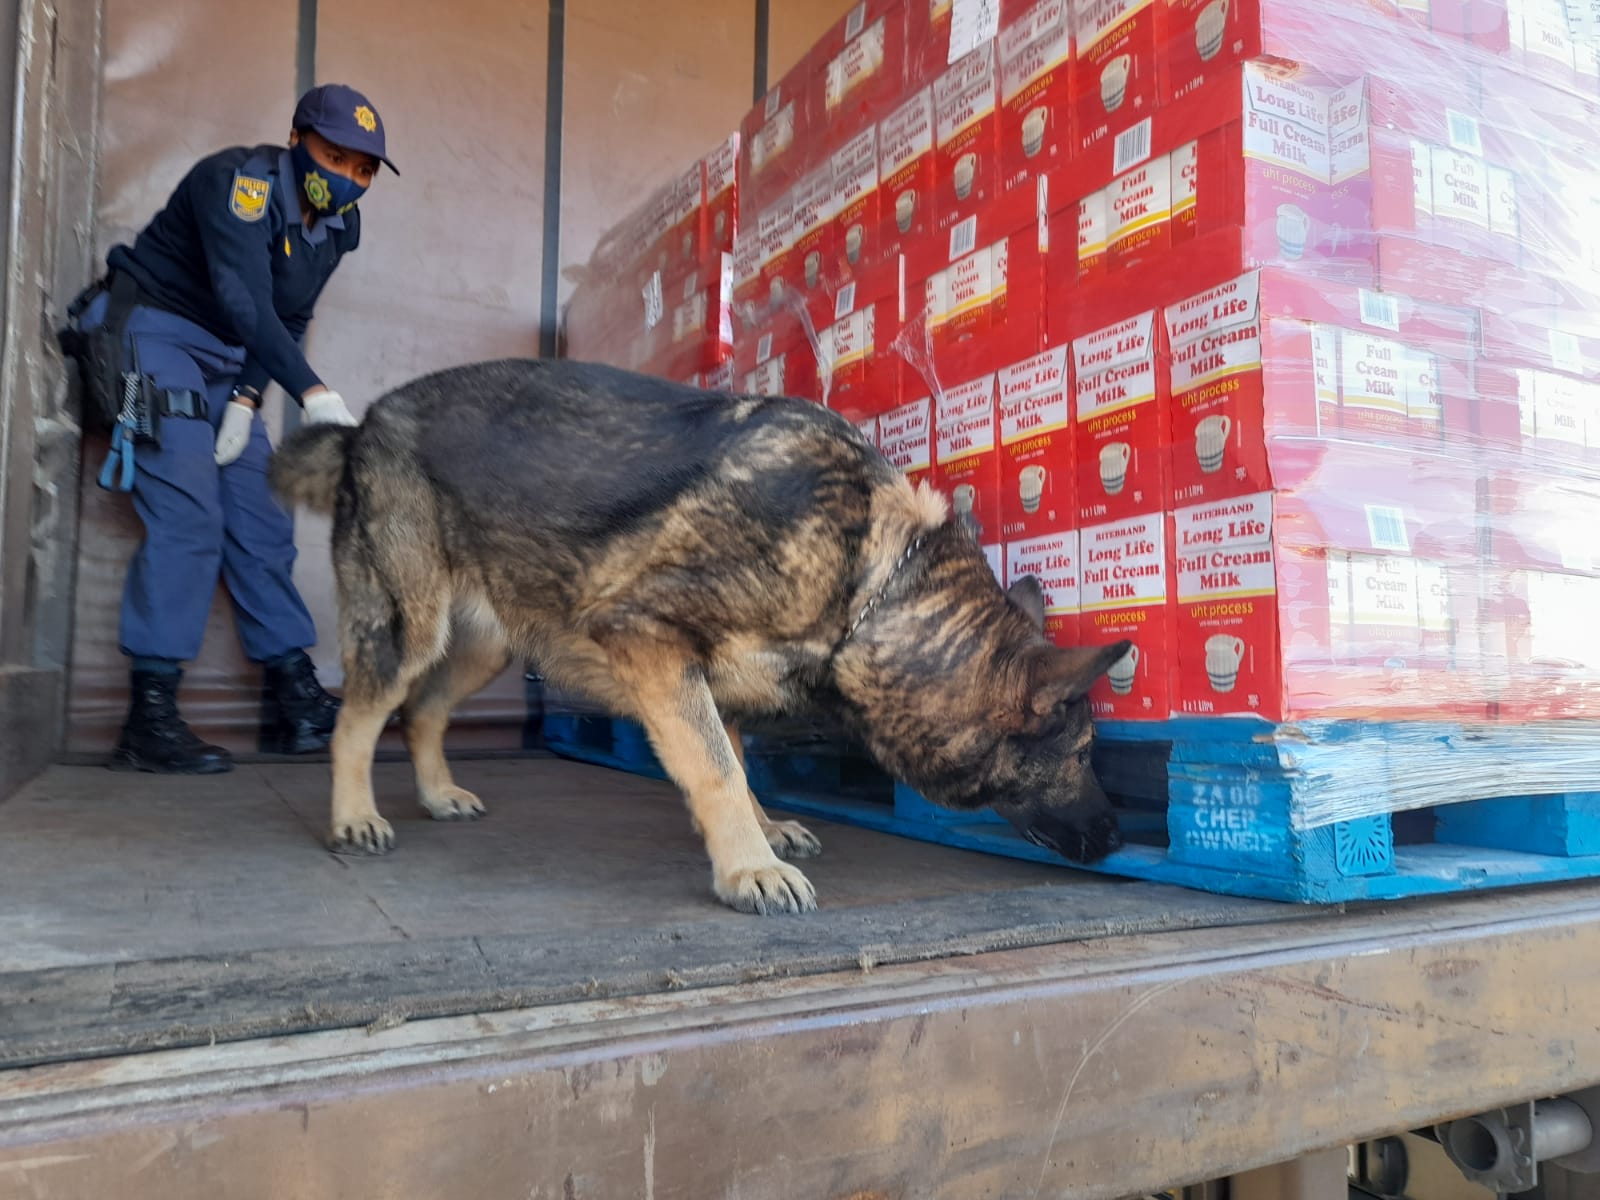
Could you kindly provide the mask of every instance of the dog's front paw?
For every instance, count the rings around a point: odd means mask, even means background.
[[[352,821],[335,824],[330,834],[329,849],[336,853],[356,853],[385,854],[395,845],[395,836],[391,823],[374,813]]]
[[[794,821],[768,821],[762,828],[769,846],[780,859],[797,859],[815,857],[821,853],[821,842],[804,825]]]
[[[458,786],[452,786],[431,794],[419,794],[419,800],[433,819],[442,821],[475,820],[487,814],[485,807],[476,795]]]
[[[715,893],[724,903],[739,911],[764,915],[789,912],[798,913],[816,909],[816,893],[810,882],[797,868],[775,861],[768,865],[738,869],[718,874],[715,880]]]

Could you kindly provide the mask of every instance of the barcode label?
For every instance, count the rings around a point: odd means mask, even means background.
[[[976,214],[955,226],[951,232],[949,258],[952,263],[970,253],[976,248],[977,238],[977,218]]]
[[[764,364],[771,357],[773,334],[769,332],[762,335],[758,341],[756,360],[758,365]]]
[[[775,118],[782,106],[781,101],[781,88],[775,87],[768,94],[765,101],[764,120],[769,121]]]
[[[1370,544],[1377,550],[1406,553],[1410,550],[1404,515],[1401,509],[1389,506],[1366,505],[1365,509],[1369,530]]]
[[[1549,334],[1550,352],[1551,360],[1556,369],[1573,374],[1582,374],[1584,370],[1584,362],[1580,343],[1576,337],[1563,331],[1551,330]]]
[[[837,295],[834,310],[834,320],[838,321],[854,312],[856,291],[856,283],[852,281],[841,288]]]
[[[645,328],[652,331],[664,317],[664,299],[661,272],[653,273],[648,284],[642,290],[645,314]]]
[[[952,65],[960,59],[996,37],[999,24],[999,0],[954,0],[947,65]]]
[[[692,298],[696,293],[699,280],[697,275],[692,274],[685,280],[683,290],[683,299],[686,301]]]
[[[1152,118],[1148,118],[1118,136],[1115,143],[1113,174],[1119,175],[1143,162],[1150,156],[1152,147]]]
[[[1474,116],[1447,109],[1448,142],[1451,147],[1458,151],[1478,156],[1483,154],[1480,124]]]
[[[852,39],[858,35],[865,26],[866,12],[867,7],[864,1],[849,13],[846,24],[846,40]]]
[[[1398,300],[1395,296],[1386,295],[1363,288],[1359,294],[1360,318],[1364,324],[1398,333],[1400,325]]]

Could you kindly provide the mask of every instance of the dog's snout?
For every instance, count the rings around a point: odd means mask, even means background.
[[[1024,813],[1021,820],[1014,822],[1025,839],[1034,844],[1050,850],[1071,862],[1079,864],[1091,864],[1104,858],[1123,844],[1119,826],[1114,812],[1107,810],[1085,816],[1041,808]]]

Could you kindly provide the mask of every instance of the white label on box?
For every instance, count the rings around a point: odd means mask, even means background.
[[[832,158],[832,185],[835,198],[834,208],[838,212],[842,212],[862,197],[877,188],[879,180],[878,130],[876,126],[869,126],[840,149]]]
[[[864,0],[847,14],[845,35],[847,39],[857,36],[864,27],[867,13],[867,5]]]
[[[1000,33],[999,44],[1002,101],[1009,103],[1026,87],[1071,59],[1071,36],[1066,0],[1043,0]]]
[[[938,272],[926,281],[924,302],[927,325],[930,331],[935,330],[949,319],[951,307],[950,295],[951,267]]]
[[[1131,17],[1152,5],[1153,0],[1074,0],[1075,28],[1078,55],[1080,59],[1092,54],[1101,40],[1113,32]]]
[[[1108,189],[1112,229],[1111,238],[1114,245],[1119,244],[1141,230],[1170,220],[1172,213],[1172,174],[1170,158],[1163,156],[1115,179]]]
[[[973,252],[977,243],[977,230],[978,216],[975,214],[952,227],[949,246],[949,261],[953,262]]]
[[[1549,330],[1549,345],[1552,364],[1559,370],[1578,375],[1585,374],[1585,363],[1579,339],[1571,334],[1561,330]]]
[[[936,133],[938,144],[943,146],[979,121],[993,113],[998,102],[998,92],[993,43],[988,43],[945,72],[935,83]]]
[[[1042,588],[1046,615],[1077,614],[1081,601],[1080,552],[1079,533],[1074,530],[1011,542],[1005,547],[1006,587],[1029,575],[1037,579]]]
[[[937,463],[947,464],[969,456],[994,450],[996,446],[995,417],[995,376],[991,374],[946,390],[937,402]]]
[[[1407,409],[1407,398],[1403,367],[1407,349],[1397,342],[1345,330],[1341,340],[1341,389],[1344,407],[1374,410],[1405,416]]]
[[[1120,175],[1145,161],[1150,155],[1153,142],[1153,118],[1147,117],[1138,124],[1118,135],[1114,144],[1113,175]]]
[[[1490,229],[1492,233],[1514,240],[1519,239],[1521,234],[1520,217],[1516,175],[1509,170],[1491,165],[1487,169],[1489,192],[1489,213]]]
[[[1413,561],[1408,557],[1350,554],[1354,625],[1359,626],[1402,626],[1416,628],[1419,622],[1416,573]]]
[[[1102,189],[1083,198],[1079,204],[1078,233],[1078,256],[1080,263],[1105,254],[1109,243],[1109,222],[1106,190]]]
[[[1169,345],[1176,348],[1198,340],[1221,330],[1255,325],[1257,321],[1260,279],[1259,272],[1250,272],[1233,280],[1167,307],[1164,316]]]
[[[1453,617],[1448,573],[1442,564],[1419,560],[1415,564],[1419,602],[1419,625],[1424,632],[1448,634],[1452,629]]]
[[[835,299],[834,316],[835,321],[841,320],[847,315],[854,311],[857,282],[853,281],[842,286]]]
[[[1484,153],[1480,125],[1476,117],[1448,108],[1446,112],[1448,145],[1453,149],[1464,154],[1481,157]]]
[[[1359,294],[1359,310],[1362,323],[1398,333],[1400,325],[1399,306],[1397,297],[1361,288]]]
[[[868,443],[876,447],[879,441],[878,424],[878,417],[868,417],[855,421],[856,425]]]
[[[737,165],[739,145],[739,133],[734,133],[719,148],[708,155],[705,164],[708,198],[714,200],[724,191],[733,186],[737,177]]]
[[[1328,587],[1328,614],[1332,638],[1330,648],[1336,653],[1348,650],[1348,632],[1351,621],[1351,582],[1349,558],[1343,551],[1329,550],[1325,555]]]
[[[1442,148],[1435,148],[1431,156],[1433,171],[1433,208],[1436,216],[1458,220],[1485,230],[1489,229],[1487,167],[1481,158]]]
[[[1398,507],[1368,504],[1364,506],[1369,534],[1369,545],[1374,549],[1409,554],[1409,542],[1404,511]]]
[[[1403,347],[1402,369],[1406,395],[1406,409],[1409,420],[1436,423],[1442,420],[1443,413],[1442,400],[1440,396],[1436,362],[1432,354],[1408,347]]]
[[[1329,97],[1330,113],[1330,180],[1336,184],[1369,173],[1371,168],[1370,125],[1367,117],[1365,80],[1332,92]]]
[[[871,310],[850,314],[836,323],[831,330],[832,366],[835,371],[864,360],[873,349]]]
[[[782,108],[783,101],[781,87],[773,87],[765,97],[764,108],[764,122],[770,122]]]
[[[909,163],[932,151],[934,143],[934,107],[931,89],[925,88],[898,108],[880,124],[881,169],[880,179],[887,181]]]
[[[1070,397],[1067,365],[1068,347],[1063,345],[1006,368],[999,373],[999,416],[1001,442],[1008,444],[1043,433],[1066,428],[1070,423]]]
[[[954,0],[952,11],[950,36],[947,65],[952,65],[962,58],[995,38],[998,32],[1000,16],[1000,0]]]
[[[948,287],[946,317],[953,317],[987,305],[997,292],[992,249],[985,249],[967,255],[948,268]]]
[[[691,275],[684,280],[682,292],[682,300],[688,300],[695,292],[699,283],[698,275]]]
[[[758,340],[757,344],[756,361],[758,365],[764,364],[770,359],[773,346],[773,333],[769,332],[762,335]]]
[[[1176,216],[1196,207],[1198,200],[1198,142],[1190,142],[1170,154],[1172,212]]]
[[[769,360],[746,376],[745,389],[749,394],[767,396],[780,396],[784,393],[785,371],[785,356],[781,355]]]
[[[889,462],[904,473],[926,470],[931,464],[932,442],[931,418],[932,398],[923,398],[897,408],[879,418],[879,436],[881,450]]]
[[[1419,214],[1431,217],[1434,213],[1433,194],[1433,178],[1431,150],[1427,144],[1416,140],[1411,140],[1411,149],[1415,210]]]
[[[1277,590],[1273,545],[1273,493],[1268,492],[1178,510],[1174,516],[1175,553],[1178,565],[1178,603],[1271,595]]]
[[[784,153],[793,143],[795,131],[795,116],[794,103],[790,102],[777,111],[751,139],[751,161],[754,172],[759,173],[770,162]]]
[[[1321,425],[1324,414],[1335,412],[1339,403],[1338,363],[1339,333],[1337,328],[1314,323],[1311,329],[1314,388],[1318,409],[1318,423],[1319,433],[1324,432]]]
[[[1259,315],[1259,273],[1253,272],[1166,309],[1164,313],[1171,355],[1171,381],[1174,392],[1184,392],[1239,373],[1258,369],[1262,361]]]
[[[1082,423],[1099,414],[1153,400],[1156,395],[1155,313],[1148,312],[1085,336],[1072,342],[1077,402],[1077,420]]]
[[[1543,441],[1553,441],[1580,447],[1586,445],[1586,426],[1584,409],[1587,399],[1583,385],[1577,381],[1552,373],[1539,373],[1534,381],[1536,413],[1535,418],[1538,438]]]
[[[1244,74],[1244,151],[1247,157],[1267,162],[1325,182],[1332,179],[1329,96],[1324,90],[1272,75],[1259,65],[1247,64]]]
[[[882,69],[885,63],[885,19],[880,17],[873,25],[851,41],[828,65],[825,87],[825,105],[830,111],[842,103],[852,91]]]
[[[651,331],[663,319],[665,311],[662,278],[660,271],[656,271],[642,290],[645,328]]]
[[[687,337],[697,334],[704,328],[707,309],[707,296],[701,293],[674,309],[673,318],[673,343],[681,342]]]
[[[1167,556],[1165,550],[1165,513],[1154,513],[1109,524],[1082,529],[1080,536],[1082,563],[1081,609],[1086,612],[1163,604],[1168,598]]]

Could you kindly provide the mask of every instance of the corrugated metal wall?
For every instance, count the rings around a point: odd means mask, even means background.
[[[194,159],[226,145],[283,139],[298,88],[297,70],[309,60],[316,81],[344,81],[368,91],[384,114],[402,178],[385,175],[363,205],[364,242],[325,292],[306,344],[313,364],[358,410],[387,388],[428,370],[473,359],[538,351],[545,247],[557,233],[561,268],[585,262],[596,237],[651,186],[726,136],[752,100],[758,0],[587,0],[552,15],[544,0],[457,0],[446,7],[414,0],[264,0],[248,6],[195,0],[106,0],[106,43],[97,257],[148,221]],[[89,471],[85,478],[68,721],[68,751],[95,755],[107,749],[124,714],[126,663],[117,650],[117,613],[124,567],[141,533],[129,502],[96,489]],[[182,699],[199,732],[241,752],[254,750],[259,716],[258,674],[240,654],[225,593],[219,588],[202,657],[190,669]],[[314,652],[326,680],[338,682],[338,664],[326,521],[301,514],[297,578],[323,637]],[[484,748],[520,746],[525,693],[519,668],[497,682],[464,711],[460,738]],[[782,73],[837,14],[843,0],[773,0],[767,58],[771,78]],[[563,41],[559,227],[545,228],[547,72],[552,28]],[[276,429],[282,399],[274,393],[267,409]],[[97,466],[103,446],[89,445],[89,466]]]

